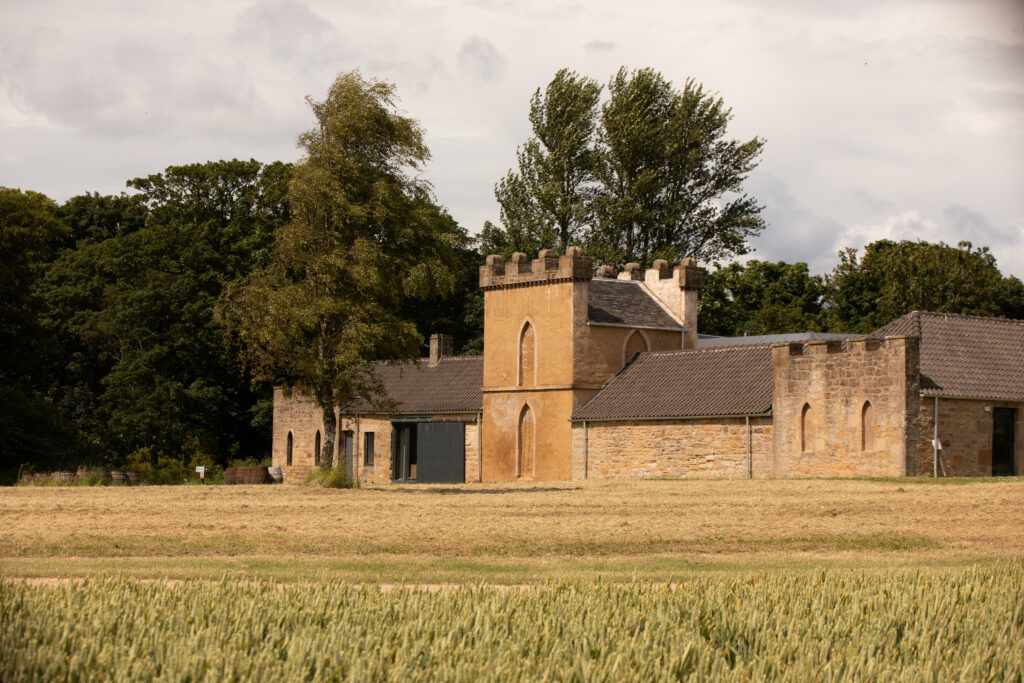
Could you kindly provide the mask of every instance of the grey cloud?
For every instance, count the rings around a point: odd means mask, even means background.
[[[506,69],[506,61],[490,41],[480,37],[475,36],[464,41],[457,55],[457,62],[460,69],[473,79],[486,82],[495,82],[501,79]]]
[[[303,3],[290,0],[258,2],[250,6],[239,15],[233,33],[233,39],[237,44],[279,60],[323,63],[343,57],[342,41],[338,30],[330,20],[312,11]]]
[[[584,49],[588,52],[594,53],[615,51],[616,47],[616,44],[608,41],[600,40],[591,40],[584,45]]]
[[[770,172],[759,171],[752,174],[747,182],[747,189],[765,207],[763,215],[767,223],[766,229],[750,242],[756,251],[751,256],[756,259],[792,262],[807,262],[812,273],[821,273],[831,270],[836,261],[836,239],[843,231],[843,226],[837,220],[815,214],[801,203],[786,183]]]

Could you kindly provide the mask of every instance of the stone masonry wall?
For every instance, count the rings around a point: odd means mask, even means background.
[[[903,476],[907,470],[908,445],[916,445],[918,428],[916,418],[920,402],[919,337],[893,337],[884,339],[852,339],[845,342],[816,341],[805,344],[781,344],[773,346],[773,381],[774,454],[773,477]],[[861,416],[866,402],[870,402],[873,414],[873,446],[862,450]],[[807,444],[802,444],[801,424],[804,405],[810,406]]]
[[[314,450],[316,433],[323,435],[323,421],[321,411],[312,400],[298,393],[286,398],[282,389],[276,388],[274,394],[274,418],[272,442],[272,464],[282,468],[285,483],[303,483],[308,472],[314,467]],[[336,412],[338,427],[334,464],[340,463],[344,455],[344,431],[351,431],[353,436],[353,461],[350,466],[361,483],[386,483],[391,481],[392,467],[392,430],[391,417],[386,415],[364,415],[341,418]],[[458,420],[465,423],[465,436],[466,480],[471,482],[479,480],[479,441],[475,414],[461,415],[437,415],[434,420]],[[367,432],[374,432],[374,462],[369,467],[365,462],[365,436]],[[293,438],[293,457],[291,466],[286,465],[287,436],[290,431]]]
[[[711,478],[747,478],[747,430],[744,418],[709,418],[711,419],[603,422],[587,424],[585,447],[583,423],[573,423],[573,479]],[[757,417],[750,420],[751,460],[754,478],[769,477],[773,444],[771,417]]]
[[[993,408],[1003,407],[1016,409],[1015,433],[1015,475],[1020,476],[1024,471],[1024,403],[1015,402],[939,398],[938,402],[939,412],[938,436],[941,443],[939,476],[992,476]],[[908,474],[922,476],[932,476],[934,471],[933,461],[934,455],[931,441],[933,434],[935,401],[934,397],[924,397],[921,402],[918,418],[920,436],[908,464]]]

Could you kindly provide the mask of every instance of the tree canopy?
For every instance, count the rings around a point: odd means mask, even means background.
[[[987,247],[974,248],[970,242],[962,241],[955,247],[941,243],[880,240],[866,246],[862,257],[852,247],[840,252],[840,262],[826,278],[827,290],[828,326],[835,331],[867,333],[902,315],[915,310],[1016,318],[1024,318],[1024,284],[1016,277],[1004,277],[997,268],[995,258]]]
[[[709,272],[699,300],[699,330],[703,333],[724,336],[759,335],[821,330],[825,290],[823,278],[809,273],[807,264],[751,260],[745,264],[733,263]]]
[[[234,336],[241,344],[243,362],[257,380],[278,382],[311,396],[321,408],[325,424],[322,464],[332,465],[336,428],[334,411],[358,394],[370,400],[382,398],[371,361],[416,358],[423,339],[413,321],[402,315],[404,300],[446,294],[453,288],[457,263],[456,248],[467,241],[464,232],[433,199],[430,186],[416,175],[430,156],[419,123],[398,113],[394,85],[352,72],[338,76],[323,101],[308,100],[319,124],[299,137],[304,157],[295,167],[288,193],[293,219],[279,230],[271,262],[231,288],[222,312]]]
[[[674,262],[689,255],[704,261],[744,254],[748,252],[747,240],[765,228],[760,205],[743,192],[743,182],[756,165],[765,141],[756,137],[744,142],[726,138],[731,109],[691,78],[679,91],[654,69],[621,70],[609,81],[607,101],[600,103],[601,88],[595,81],[562,69],[542,92],[538,89],[529,103],[533,136],[517,150],[518,169],[509,171],[494,189],[501,211],[502,228],[485,224],[483,245],[500,251],[535,251],[540,248],[564,249],[570,242],[582,242],[597,259],[617,267],[632,261],[648,266],[660,257]]]

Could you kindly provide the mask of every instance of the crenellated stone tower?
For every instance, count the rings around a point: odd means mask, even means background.
[[[572,432],[570,418],[573,410],[589,398],[638,351],[692,349],[697,339],[696,303],[704,272],[689,258],[674,269],[662,260],[644,274],[635,263],[616,277],[611,268],[603,266],[595,279],[593,261],[578,247],[569,247],[562,257],[543,249],[534,260],[519,252],[507,263],[498,255],[490,255],[480,270],[480,285],[485,293],[482,451],[482,481],[553,480],[572,478]]]

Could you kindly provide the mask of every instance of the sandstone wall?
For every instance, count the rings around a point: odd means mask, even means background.
[[[310,470],[314,468],[315,437],[318,431],[323,436],[323,423],[321,411],[311,399],[299,394],[285,397],[282,389],[276,388],[274,394],[274,417],[272,441],[272,465],[282,467],[285,483],[302,483]],[[366,415],[341,417],[337,412],[338,428],[334,464],[342,462],[344,455],[344,433],[351,430],[353,438],[353,459],[348,465],[350,471],[362,483],[390,483],[392,476],[392,417],[385,415]],[[459,421],[465,425],[464,440],[466,481],[478,481],[480,471],[478,431],[475,414],[460,415],[438,415],[433,418],[438,421]],[[372,465],[366,465],[365,436],[368,431],[374,433],[374,459]],[[292,466],[287,465],[287,436],[291,432],[293,440]]]
[[[939,476],[992,476],[993,408],[1002,407],[1016,409],[1015,452],[1015,475],[1024,474],[1024,403],[1014,402],[940,398],[938,402],[939,414],[938,436],[942,446],[940,459]],[[908,461],[908,474],[922,476],[932,476],[934,471],[933,461],[934,455],[931,440],[933,436],[935,398],[925,397],[921,402],[917,421],[919,425],[919,438]]]
[[[916,419],[920,402],[919,337],[888,337],[884,340],[870,339],[849,340],[845,342],[817,341],[804,344],[780,344],[773,347],[774,394],[773,398],[774,446],[773,477],[900,476],[906,474],[908,454],[916,443],[919,426]],[[867,402],[871,404],[873,415],[873,443],[863,448],[862,413]],[[801,436],[804,406],[810,409],[806,439]]]
[[[587,423],[585,436],[582,423],[573,423],[573,479],[713,478],[747,478],[747,428],[744,418],[710,418],[695,420],[626,421]],[[771,417],[754,417],[750,421],[751,466],[755,479],[770,476],[773,444],[772,423]]]

